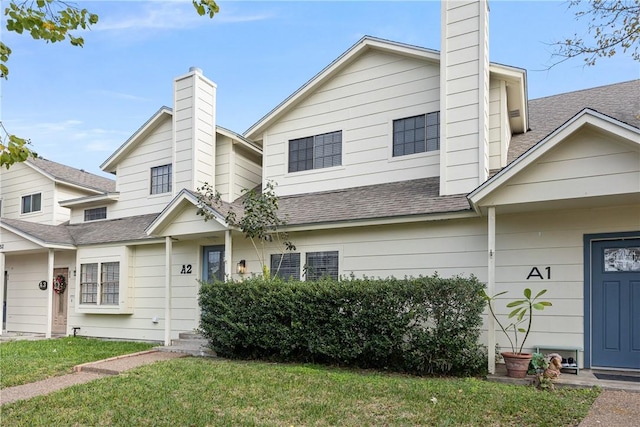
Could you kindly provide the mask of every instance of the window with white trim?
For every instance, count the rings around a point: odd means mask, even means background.
[[[119,305],[119,262],[106,262],[104,263],[90,263],[81,265],[80,281],[80,304],[93,305]]]
[[[315,169],[326,168],[341,165],[342,153],[342,131],[337,131],[308,137],[295,139],[289,141],[289,148],[288,171],[293,172]]]
[[[272,254],[270,262],[271,272],[272,276],[281,278],[284,280],[300,280],[300,253],[291,253],[276,254]]]
[[[36,212],[41,210],[41,193],[37,193],[29,195],[22,197],[21,209],[21,213],[25,214],[26,213]]]
[[[151,177],[150,194],[160,194],[170,192],[172,191],[172,164],[167,164],[169,165],[165,165],[151,168]]]
[[[328,277],[337,280],[338,278],[338,251],[324,251],[322,252],[310,252],[306,253],[305,275],[307,280],[317,280],[323,277]]]
[[[426,114],[414,116],[393,121],[393,157],[425,152],[440,150],[440,144],[439,129],[440,125],[439,120],[439,112],[432,112]]]
[[[96,208],[88,209],[84,210],[84,222],[98,220],[107,218],[107,208],[105,207],[98,207],[100,208]]]

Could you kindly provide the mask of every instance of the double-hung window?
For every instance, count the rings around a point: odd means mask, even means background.
[[[439,131],[440,127],[439,112],[433,112],[425,114],[409,117],[393,121],[393,157],[425,152],[440,150],[440,142]]]
[[[41,193],[37,193],[29,195],[22,197],[21,208],[21,213],[25,214],[26,213],[36,212],[41,210]]]
[[[172,164],[167,164],[169,165],[165,165],[151,168],[151,177],[150,194],[156,194],[167,193],[172,191]]]
[[[289,148],[288,171],[293,172],[315,169],[326,168],[341,165],[342,155],[342,131],[337,131],[308,137],[295,139],[289,141]]]
[[[306,280],[317,280],[323,277],[328,277],[337,280],[338,278],[338,251],[325,251],[323,252],[308,252],[306,255],[306,263],[305,267],[306,275]]]
[[[95,305],[119,305],[119,286],[120,282],[119,269],[119,262],[106,262],[102,263],[81,264],[80,291],[80,304]]]
[[[292,279],[293,280],[300,280],[300,253],[285,253],[281,254],[272,254],[270,264],[271,270],[271,274],[286,280]]]

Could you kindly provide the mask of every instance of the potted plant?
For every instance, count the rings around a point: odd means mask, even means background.
[[[482,290],[483,297],[487,302],[491,314],[507,338],[511,346],[511,352],[502,352],[501,355],[504,359],[507,371],[509,377],[522,378],[526,376],[530,360],[534,356],[530,353],[523,353],[522,350],[530,332],[534,310],[542,310],[546,307],[552,305],[551,302],[537,300],[548,291],[545,289],[541,291],[533,298],[531,289],[527,288],[524,291],[524,299],[520,299],[509,302],[506,306],[508,308],[515,308],[508,314],[508,319],[513,319],[510,324],[505,327],[496,315],[493,309],[492,302],[498,297],[508,292],[506,291],[502,292],[490,297]],[[524,337],[520,343],[518,339],[519,333],[524,333]],[[521,327],[526,321],[526,328]]]

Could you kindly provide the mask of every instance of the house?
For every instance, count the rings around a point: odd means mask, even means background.
[[[640,79],[529,101],[524,69],[489,62],[488,48],[488,10],[486,1],[442,2],[442,43],[439,51],[366,36],[241,135],[219,127],[215,119],[215,85],[196,68],[175,79],[173,108],[163,107],[101,165],[104,171],[115,174],[115,183],[81,188],[87,192],[70,194],[53,186],[41,199],[58,201],[59,208],[42,203],[42,219],[7,206],[30,203],[18,199],[35,193],[28,184],[21,189],[14,176],[38,165],[39,160],[1,171],[3,209],[0,227],[0,268],[5,269],[6,330],[70,334],[75,327],[79,335],[169,342],[180,333],[198,327],[198,280],[241,276],[235,268],[240,262],[249,274],[262,272],[257,254],[242,234],[224,224],[225,210],[239,206],[242,189],[276,181],[281,215],[288,217],[287,229],[297,249],[285,255],[279,274],[308,280],[321,275],[392,276],[473,274],[486,283],[490,294],[505,290],[520,296],[524,288],[545,289],[554,306],[539,316],[529,339],[532,346],[578,348],[580,367],[640,369],[640,276]],[[220,192],[223,202],[213,221],[205,222],[198,216],[195,190],[207,182]],[[483,339],[490,349],[506,346],[489,317]],[[52,282],[67,268],[67,292],[52,292]],[[64,329],[54,319],[61,304],[69,305]],[[69,212],[54,221],[48,209]],[[267,261],[274,267],[280,258],[274,252]]]

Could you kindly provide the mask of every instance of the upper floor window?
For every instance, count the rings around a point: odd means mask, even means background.
[[[435,151],[440,149],[439,124],[439,112],[433,112],[422,115],[414,116],[393,121],[393,157],[400,156],[423,152]]]
[[[271,271],[271,275],[279,277],[285,280],[293,279],[294,280],[300,280],[300,253],[284,253],[282,254],[272,254],[270,262]]]
[[[170,192],[172,191],[172,164],[167,164],[169,165],[165,165],[151,168],[151,189],[150,194],[158,194]]]
[[[38,193],[29,195],[22,197],[21,209],[21,213],[26,214],[24,213],[36,212],[41,210],[41,193]]]
[[[80,304],[103,305],[118,305],[119,293],[119,262],[107,262],[103,263],[81,264],[80,291]]]
[[[293,172],[337,166],[341,165],[342,151],[342,131],[337,131],[319,135],[291,140],[289,142],[289,156],[288,171]]]
[[[95,220],[106,219],[107,217],[107,208],[105,207],[101,207],[97,208],[89,209],[84,210],[84,221],[91,221]]]
[[[306,275],[306,280],[317,280],[326,276],[335,280],[338,280],[338,251],[328,251],[324,252],[310,252],[306,254],[306,263],[305,267]]]

